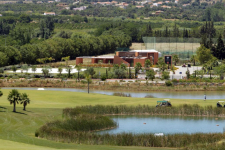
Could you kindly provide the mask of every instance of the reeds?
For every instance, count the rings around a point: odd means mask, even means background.
[[[63,110],[63,114],[66,116],[73,116],[79,113],[84,112],[82,113],[100,114],[104,115],[109,114],[107,115],[121,114],[125,115],[140,114],[160,115],[175,115],[192,116],[190,115],[199,116],[225,116],[225,109],[216,107],[208,106],[203,107],[196,104],[190,105],[185,104],[175,107],[157,107],[146,105],[131,106],[123,105],[116,105],[118,106],[111,105],[107,105],[83,106],[79,106],[75,108],[67,108]]]
[[[159,147],[172,147],[189,149],[192,147],[191,149],[205,149],[210,143],[212,148],[214,148],[213,145],[219,141],[225,138],[225,134],[221,133],[214,133],[176,134],[172,134],[161,136],[154,136],[154,134],[135,134],[131,133],[111,134],[99,134],[93,131],[109,128],[115,127],[117,125],[106,116],[100,116],[102,115],[123,114],[127,115],[130,114],[134,114],[171,115],[181,115],[214,116],[224,116],[225,112],[225,109],[208,106],[202,107],[198,105],[189,105],[185,104],[177,107],[154,107],[146,105],[130,106],[123,105],[115,106],[111,105],[81,106],[74,108],[67,108],[63,110],[64,121],[57,121],[46,124],[36,131],[35,135],[40,137],[62,142],[68,142],[96,145],[102,144],[106,145],[129,146]],[[220,150],[220,145],[216,147]],[[99,115],[92,115],[97,114]]]

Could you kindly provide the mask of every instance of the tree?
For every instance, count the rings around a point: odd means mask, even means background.
[[[82,67],[81,65],[76,65],[76,68],[78,72],[78,81],[80,78],[79,77],[79,73]]]
[[[24,107],[23,110],[26,111],[26,108],[27,104],[31,103],[30,102],[30,100],[27,94],[26,93],[22,93],[21,96],[21,105],[22,103]]]
[[[123,62],[120,66],[120,67],[122,70],[126,70],[126,66]]]
[[[49,66],[44,66],[46,67],[42,68],[42,72],[44,75],[44,77],[47,77],[48,76],[50,71],[51,71],[51,67]]]
[[[145,68],[148,68],[152,66],[152,64],[150,60],[148,58],[145,62]]]
[[[71,69],[72,69],[69,65],[66,69],[66,70],[68,73],[68,78],[70,78]]]
[[[68,57],[61,57],[63,58],[60,60],[64,61],[62,60],[66,61],[66,65],[68,66],[68,61],[70,60],[70,56],[66,56]]]
[[[190,77],[190,73],[189,69],[187,69],[186,74],[187,79],[191,78]]]
[[[21,70],[22,68],[21,73],[24,69],[27,73],[28,69],[28,66],[29,65],[26,64],[22,65]]]
[[[162,79],[164,80],[168,80],[170,77],[169,72],[165,71],[163,71],[162,74]]]
[[[17,68],[14,64],[11,68],[14,73],[16,73]]]
[[[201,64],[203,64],[208,61],[213,57],[211,53],[210,49],[208,49],[203,45],[201,45],[197,50],[196,54],[197,52],[197,58]]]
[[[19,17],[19,21],[22,23],[30,23],[31,19],[29,15],[25,14],[21,14]]]
[[[114,64],[113,67],[114,72],[116,69],[119,69],[119,65],[118,64]]]
[[[158,60],[158,68],[161,70],[159,71],[165,72],[163,71],[167,68],[167,64],[165,63],[163,58],[161,56]]]
[[[175,64],[179,62],[179,58],[178,55],[174,54],[176,55],[172,55],[174,56],[172,57],[174,62],[175,67],[177,65]]]
[[[93,75],[97,72],[95,72],[93,67],[88,67],[85,71],[85,73],[91,75],[91,78],[93,78]]]
[[[118,79],[121,78],[122,78],[122,80],[125,75],[125,71],[123,69],[119,68],[119,69],[114,70],[114,72]]]
[[[90,75],[87,73],[85,73],[85,77],[88,83],[88,95],[89,93],[89,84],[91,81],[91,75]]]
[[[60,74],[61,77],[62,70],[63,70],[61,66],[60,68],[59,66],[58,71]]]
[[[35,73],[37,69],[37,67],[38,66],[34,65],[32,66],[31,66],[33,73]]]
[[[17,91],[19,90],[14,89],[11,91],[10,92],[7,99],[8,99],[8,102],[9,100],[11,105],[12,103],[14,107],[13,108],[13,112],[16,112],[16,103],[19,104],[19,103],[22,99],[21,94]]]
[[[225,68],[225,64],[222,64],[217,67],[214,67],[213,70],[215,74],[219,75],[220,79],[223,80],[224,78]]]
[[[142,69],[142,66],[140,62],[138,62],[135,64],[135,68],[137,72],[140,72],[138,71]]]
[[[152,82],[154,78],[155,80],[155,74],[156,74],[154,70],[152,69],[151,69],[147,71],[146,74],[147,78],[152,80]]]
[[[192,55],[191,60],[190,60],[193,64],[193,66],[195,66],[197,59],[197,55]]]

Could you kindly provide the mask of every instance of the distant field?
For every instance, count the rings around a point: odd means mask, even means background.
[[[17,105],[17,109],[18,113],[13,113],[12,111],[13,107],[9,103],[7,100],[7,96],[10,90],[6,89],[2,89],[4,95],[0,99],[0,149],[3,150],[26,150],[31,149],[38,150],[45,149],[49,150],[56,149],[67,149],[90,150],[88,149],[97,150],[119,150],[117,149],[126,150],[169,150],[169,148],[130,147],[99,145],[88,145],[78,144],[64,143],[52,141],[44,139],[36,138],[34,134],[37,128],[49,121],[57,119],[62,119],[62,109],[68,107],[74,107],[82,105],[95,105],[99,104],[104,105],[131,105],[146,104],[150,105],[155,106],[157,100],[162,100],[159,98],[139,98],[121,97],[111,96],[96,94],[92,94],[72,92],[52,91],[45,91],[23,90],[18,91],[22,93],[26,92],[29,96],[31,100],[31,104],[28,104],[27,111],[22,111],[22,105]],[[217,100],[209,100],[205,101],[201,100],[174,99],[173,99],[171,101],[174,106],[181,104],[198,104],[202,106],[209,105],[215,105]]]

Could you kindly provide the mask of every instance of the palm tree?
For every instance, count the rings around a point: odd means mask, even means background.
[[[76,65],[76,68],[78,72],[78,81],[80,78],[79,77],[79,73],[82,67],[80,65]]]
[[[9,99],[7,100],[11,102],[9,103],[14,105],[13,112],[16,112],[16,102],[17,104],[22,100],[21,95],[18,91],[19,90],[13,89],[9,94],[7,99]]]
[[[28,105],[30,103],[30,99],[29,99],[27,94],[26,93],[22,93],[21,98],[22,99],[21,104],[23,104],[24,108],[23,109],[25,112],[26,110],[27,103]]]
[[[194,67],[197,60],[197,55],[192,55],[191,60],[191,62],[193,62]]]
[[[88,82],[88,95],[89,93],[89,84],[91,81],[91,74],[90,76],[87,72],[87,74],[85,74],[87,82]]]
[[[179,62],[179,58],[178,55],[173,55],[173,57],[172,57],[174,61],[174,62],[175,67],[177,62],[178,63]]]

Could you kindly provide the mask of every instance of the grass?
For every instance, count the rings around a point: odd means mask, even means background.
[[[27,112],[22,111],[22,105],[17,105],[17,109],[18,113],[12,113],[13,108],[7,100],[7,96],[10,90],[6,89],[2,89],[4,95],[0,99],[0,142],[4,144],[0,144],[0,149],[16,149],[22,147],[25,149],[57,149],[79,149],[83,150],[90,149],[104,149],[108,150],[119,149],[149,149],[149,148],[137,147],[128,147],[106,146],[105,145],[97,146],[62,143],[35,138],[34,133],[39,128],[47,122],[62,118],[62,110],[67,107],[74,107],[84,105],[95,105],[99,104],[104,105],[136,105],[141,104],[156,105],[156,101],[162,99],[154,98],[133,98],[110,96],[90,93],[90,94],[72,92],[52,91],[44,91],[22,90],[18,91],[22,93],[26,92],[29,96],[31,100],[31,104],[27,105]],[[202,106],[209,105],[216,105],[217,100],[209,100],[205,101],[201,100],[195,100],[175,99],[171,101],[174,106],[181,104],[198,104]],[[166,150],[169,148],[150,148],[152,150]]]

